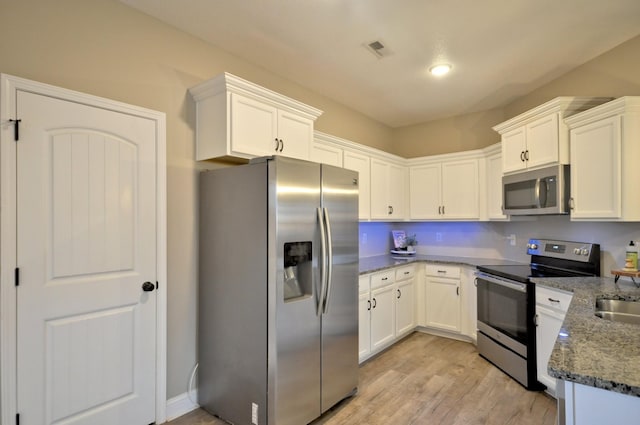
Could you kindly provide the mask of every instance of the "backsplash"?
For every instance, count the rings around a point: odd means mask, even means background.
[[[530,258],[526,253],[526,244],[531,237],[597,243],[601,244],[602,276],[610,276],[610,270],[624,266],[625,248],[631,239],[640,241],[640,223],[571,222],[568,216],[539,216],[526,221],[504,222],[398,222],[394,223],[360,222],[360,257],[387,254],[392,247],[391,230],[403,230],[408,234],[416,234],[418,240],[417,253],[427,255],[446,255],[489,258],[504,258],[528,263]],[[510,235],[515,235],[515,246],[511,245]]]

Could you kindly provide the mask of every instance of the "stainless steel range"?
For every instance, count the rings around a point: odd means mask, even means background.
[[[500,265],[493,265],[478,266],[477,280],[478,350],[480,355],[494,364],[530,390],[541,390],[546,387],[537,381],[536,360],[536,329],[534,324],[535,306],[535,289],[530,277],[600,276],[600,248],[599,244],[538,239],[530,239],[527,245],[527,253],[532,256],[530,264]]]

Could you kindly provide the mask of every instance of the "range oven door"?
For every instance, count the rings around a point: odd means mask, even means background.
[[[527,347],[529,343],[528,316],[529,311],[527,285],[522,283],[482,273],[477,273],[477,308],[478,330],[523,357],[527,359]]]

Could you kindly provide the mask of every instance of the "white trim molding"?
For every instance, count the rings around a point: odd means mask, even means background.
[[[179,395],[170,399],[166,403],[166,421],[171,421],[192,411],[200,407],[199,405],[192,400],[197,400],[197,389],[191,390],[191,396],[186,392]]]
[[[17,92],[21,90],[120,112],[150,119],[156,123],[157,135],[156,141],[157,159],[156,169],[157,187],[157,235],[156,242],[158,287],[157,292],[157,307],[156,390],[156,423],[165,423],[167,404],[166,400],[167,290],[167,256],[166,135],[166,117],[164,113],[107,99],[0,73],[0,409],[0,425],[15,425],[17,403],[16,394],[16,357],[17,337],[16,332],[17,322],[16,309],[17,293],[14,280],[14,272],[17,266],[16,249],[16,149],[13,132],[14,126],[10,120],[15,118]]]

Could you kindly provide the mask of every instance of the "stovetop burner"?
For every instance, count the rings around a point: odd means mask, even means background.
[[[524,283],[528,283],[530,277],[561,277],[584,276],[600,276],[600,248],[598,244],[539,239],[530,239],[527,245],[527,252],[531,257],[531,263],[518,265],[486,265],[477,267],[479,271]]]

